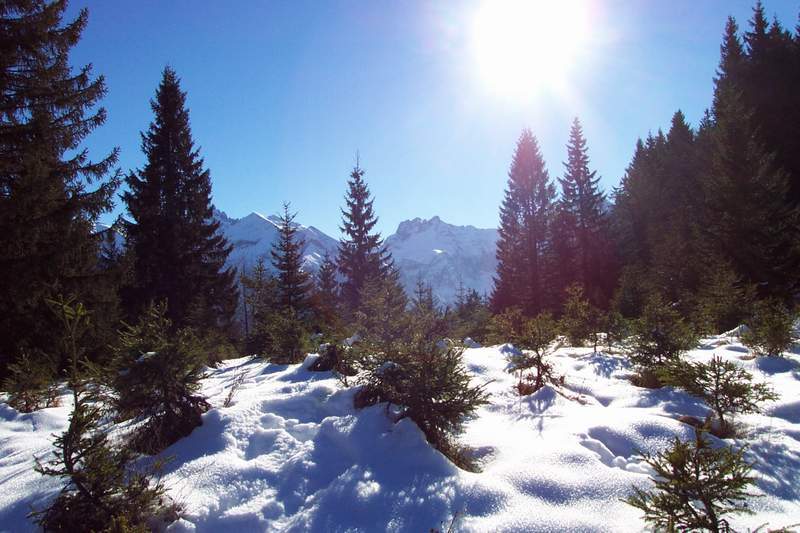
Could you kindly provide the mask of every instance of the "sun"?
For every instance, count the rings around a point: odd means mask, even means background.
[[[502,94],[530,97],[544,90],[558,90],[567,84],[569,74],[573,70],[586,43],[589,29],[588,0],[483,0],[476,12],[472,31],[474,52],[481,78],[493,91]]]

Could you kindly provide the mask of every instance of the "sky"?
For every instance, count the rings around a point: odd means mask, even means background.
[[[695,126],[711,101],[722,33],[728,14],[746,29],[753,2],[734,0],[576,0],[556,2],[509,0],[388,1],[318,0],[222,2],[194,0],[72,1],[67,16],[74,16],[83,6],[89,8],[89,25],[70,56],[74,67],[91,63],[95,74],[104,75],[109,92],[102,102],[109,119],[83,143],[97,159],[119,146],[119,167],[126,173],[145,164],[139,137],[153,118],[149,105],[166,64],[176,69],[186,93],[193,135],[212,177],[214,205],[237,219],[250,213],[277,214],[286,200],[298,214],[297,221],[338,237],[347,179],[358,153],[379,219],[377,229],[386,237],[405,219],[439,217],[452,224],[495,228],[514,146],[523,128],[530,128],[539,141],[551,178],[562,176],[570,123],[577,115],[583,124],[592,166],[607,193],[618,184],[630,160],[637,139],[668,125],[679,108]],[[767,14],[794,29],[800,10],[800,1],[765,0]],[[103,217],[107,223],[125,210],[120,200],[114,212]],[[571,6],[554,13],[550,5]]]

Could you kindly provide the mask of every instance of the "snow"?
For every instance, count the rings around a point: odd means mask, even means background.
[[[438,216],[427,220],[417,218],[401,222],[396,232],[386,238],[386,244],[400,270],[401,281],[409,294],[413,293],[414,288],[420,279],[432,286],[435,295],[445,304],[454,302],[460,282],[468,289],[475,289],[480,294],[487,294],[491,291],[496,267],[496,249],[497,231],[493,229],[482,229],[471,226],[457,226],[444,222]]]
[[[677,420],[679,416],[705,417],[709,407],[686,393],[668,388],[652,390],[633,387],[627,379],[630,369],[626,358],[585,348],[560,347],[551,358],[557,375],[565,375],[565,386],[548,386],[525,398],[512,390],[517,378],[507,372],[507,357],[520,351],[509,344],[465,350],[464,360],[476,384],[486,384],[492,398],[467,424],[462,438],[483,470],[479,473],[461,471],[426,443],[423,433],[409,419],[393,424],[383,404],[358,411],[353,408],[354,388],[344,388],[332,373],[305,370],[317,356],[311,355],[300,365],[272,365],[253,358],[232,359],[209,371],[202,387],[213,408],[203,416],[203,425],[163,453],[172,458],[163,476],[170,494],[183,508],[183,517],[169,528],[175,532],[250,531],[426,531],[433,527],[447,528],[455,514],[458,531],[630,531],[645,528],[639,511],[621,502],[633,485],[648,486],[650,469],[636,457],[639,450],[656,451],[668,445],[674,436],[690,437],[693,429]],[[750,501],[757,514],[731,516],[731,526],[741,531],[767,523],[771,529],[800,522],[800,353],[788,352],[783,359],[754,358],[732,336],[721,336],[706,339],[686,357],[705,362],[715,354],[741,365],[761,381],[768,381],[782,397],[765,405],[764,413],[739,417],[745,436],[723,444],[748,445],[760,496]],[[0,402],[0,531],[33,531],[26,517],[30,505],[43,506],[59,490],[59,481],[43,477],[32,470],[33,459],[51,450],[52,434],[65,430],[69,410],[69,395],[64,395],[62,406],[23,415]],[[230,387],[241,375],[245,376],[229,407],[222,407]]]

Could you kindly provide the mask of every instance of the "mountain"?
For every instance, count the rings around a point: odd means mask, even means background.
[[[401,280],[408,293],[412,295],[418,279],[432,286],[434,292],[442,303],[453,303],[460,283],[467,289],[475,289],[481,294],[490,294],[497,263],[495,257],[497,230],[476,228],[472,226],[458,226],[446,223],[436,216],[428,220],[417,218],[400,223],[396,232],[385,241],[400,271]]]
[[[497,230],[447,224],[436,216],[427,220],[417,218],[400,223],[396,232],[388,237],[385,242],[399,269],[403,285],[408,293],[412,295],[418,279],[432,286],[435,294],[443,304],[454,302],[460,281],[468,289],[476,289],[481,295],[491,292],[496,265],[495,250]],[[226,265],[250,273],[260,257],[264,259],[267,268],[271,269],[271,247],[278,237],[279,218],[275,216],[267,216],[254,212],[240,219],[232,218],[220,210],[215,210],[214,216],[220,223],[220,230],[233,248]],[[297,224],[299,236],[305,240],[304,268],[316,273],[326,252],[333,256],[337,254],[338,241],[314,227]],[[124,237],[115,234],[118,248],[123,245]],[[108,226],[98,225],[96,231],[101,232],[110,230]]]
[[[263,257],[266,267],[271,270],[271,255],[272,243],[278,239],[279,218],[275,216],[267,216],[254,212],[240,219],[230,218],[223,211],[215,210],[215,217],[220,221],[220,230],[234,248],[228,258],[227,265],[250,272],[259,259]],[[316,272],[323,259],[326,251],[335,256],[339,242],[312,226],[304,226],[297,224],[299,230],[297,235],[305,240],[306,246],[304,254],[304,267],[311,272]]]

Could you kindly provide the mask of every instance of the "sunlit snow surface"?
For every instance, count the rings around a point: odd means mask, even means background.
[[[511,389],[516,379],[505,371],[511,346],[467,349],[464,360],[478,383],[490,382],[491,401],[468,423],[461,441],[472,447],[484,470],[478,474],[460,471],[430,447],[417,427],[407,420],[392,425],[382,405],[355,412],[352,406],[353,390],[343,389],[330,373],[310,373],[302,365],[278,366],[247,358],[227,361],[204,380],[204,390],[214,408],[204,415],[204,425],[163,453],[172,457],[164,476],[170,494],[184,508],[184,515],[169,531],[428,531],[431,527],[448,528],[455,513],[457,531],[635,531],[645,527],[638,511],[621,502],[633,485],[648,485],[648,468],[636,459],[636,450],[654,451],[668,445],[673,436],[690,437],[690,428],[675,419],[681,415],[704,416],[708,410],[700,401],[673,389],[650,390],[633,387],[626,378],[630,371],[624,357],[583,348],[560,348],[553,357],[558,373],[565,375],[564,387],[548,387],[522,399]],[[746,348],[723,336],[703,340],[703,347],[689,353],[690,359],[709,360],[713,353],[741,364],[759,380],[770,381],[782,398],[765,406],[765,414],[740,417],[746,437],[726,443],[749,446],[761,497],[751,500],[756,515],[732,517],[731,523],[738,531],[768,523],[773,528],[800,522],[800,355],[794,351],[783,359],[749,358]],[[65,429],[70,400],[65,395],[63,406],[22,415],[0,402],[0,531],[34,530],[25,517],[31,505],[42,507],[58,492],[59,481],[41,477],[32,470],[33,457],[45,454],[52,444],[50,435]],[[246,376],[230,407],[222,407],[231,385],[242,371]]]

